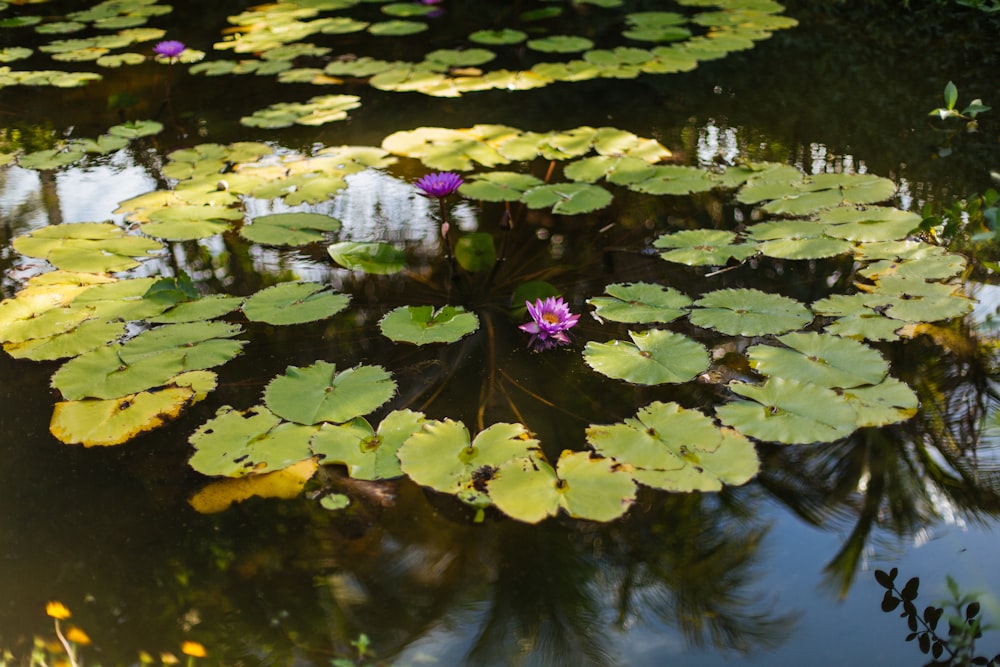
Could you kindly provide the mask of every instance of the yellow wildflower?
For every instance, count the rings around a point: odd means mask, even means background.
[[[49,601],[46,606],[46,614],[58,620],[64,620],[70,618],[71,614],[69,610],[61,602],[55,601]]]
[[[182,643],[181,650],[183,654],[194,657],[203,658],[207,656],[206,648],[200,643],[192,641],[186,641]]]

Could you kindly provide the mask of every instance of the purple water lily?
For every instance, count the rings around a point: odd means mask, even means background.
[[[176,40],[167,40],[159,42],[153,49],[153,52],[158,55],[173,60],[180,56],[186,47],[184,43]]]
[[[435,172],[424,176],[417,181],[415,185],[426,195],[435,198],[442,199],[455,192],[465,182],[459,174],[452,172]]]
[[[533,321],[520,325],[520,329],[532,335],[529,344],[535,351],[541,351],[568,344],[570,340],[566,331],[576,325],[579,319],[579,315],[571,313],[568,306],[561,297],[549,297],[544,300],[538,298],[534,304],[526,300],[526,307]]]

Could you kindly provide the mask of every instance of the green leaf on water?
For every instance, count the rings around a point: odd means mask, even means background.
[[[279,213],[259,216],[252,219],[240,228],[240,235],[252,242],[278,246],[300,246],[323,240],[326,233],[334,232],[340,229],[342,222],[330,216],[317,213],[298,212],[294,213]]]
[[[591,40],[579,36],[565,35],[554,35],[547,37],[528,40],[526,44],[528,48],[537,51],[549,53],[570,53],[581,52],[593,48],[594,44]]]
[[[818,213],[817,219],[827,224],[825,233],[829,236],[856,242],[900,241],[919,228],[921,217],[915,213],[894,208],[877,206],[862,208],[854,206],[843,206]]]
[[[598,453],[629,466],[637,482],[669,491],[719,491],[723,484],[740,485],[750,480],[759,470],[759,462],[753,445],[741,435],[727,429],[720,429],[706,416],[697,410],[684,409],[675,403],[655,402],[638,410],[635,418],[628,418],[623,423],[601,426],[593,425],[587,428],[586,439]]]
[[[742,261],[757,252],[757,244],[737,242],[737,237],[735,233],[723,230],[699,229],[697,230],[685,230],[661,235],[653,243],[654,247],[669,249],[659,254],[661,258],[667,261],[693,266],[722,266],[732,259]]]
[[[339,242],[328,247],[328,252],[333,260],[339,265],[351,270],[359,270],[365,273],[376,275],[387,275],[397,273],[405,268],[406,262],[406,257],[403,251],[390,244],[371,242]]]
[[[847,388],[880,383],[888,372],[889,365],[878,351],[856,340],[810,332],[792,332],[776,339],[788,347],[779,347],[768,345],[756,345],[749,348],[747,352],[752,368],[765,375],[788,378],[826,387]]]
[[[802,304],[790,298],[753,289],[724,289],[710,292],[695,302],[689,320],[697,326],[713,329],[728,335],[753,336],[782,333],[805,326],[813,319],[812,313]]]
[[[89,319],[68,330],[47,334],[43,337],[34,337],[21,341],[4,343],[4,350],[14,358],[24,358],[36,361],[46,361],[78,356],[84,353],[102,346],[124,336],[126,332],[126,324],[122,322],[110,322],[94,319]]]
[[[709,367],[709,354],[703,346],[681,334],[665,330],[653,329],[641,332],[628,331],[633,343],[613,339],[607,343],[587,342],[583,353],[585,362],[596,371],[609,377],[643,385],[652,385],[668,383],[683,383],[691,380]]]
[[[25,255],[47,260],[57,268],[69,271],[98,273],[122,271],[136,267],[141,263],[134,258],[146,258],[163,250],[163,246],[157,241],[140,236],[129,235],[121,228],[111,223],[73,223],[43,227],[23,236],[15,238],[12,244],[15,250]]]
[[[244,412],[240,412],[228,406],[222,406],[212,419],[201,426],[190,436],[189,441],[195,450],[188,463],[196,471],[209,476],[239,477],[252,474],[280,470],[312,456],[309,446],[310,438],[318,431],[317,427],[285,422],[262,406],[256,406]]]
[[[481,30],[471,33],[468,37],[469,40],[475,43],[491,45],[503,45],[519,43],[527,39],[527,33],[518,30],[508,29],[496,29],[494,30]]]
[[[341,423],[372,412],[386,402],[395,394],[396,384],[390,373],[380,366],[363,365],[337,372],[335,364],[323,361],[318,361],[312,365],[304,368],[289,366],[284,374],[271,380],[264,391],[264,402],[271,411],[284,419],[301,424],[311,425],[323,422]]]
[[[573,452],[566,450],[561,454],[556,470],[538,454],[514,458],[498,466],[487,483],[488,492],[496,507],[512,518],[529,523],[536,523],[559,512],[560,507],[574,518],[596,521],[610,521],[623,515],[634,501],[636,490],[630,475],[621,470],[610,459],[591,457],[587,452]]]
[[[211,294],[189,301],[181,302],[160,314],[147,319],[148,322],[160,324],[171,323],[198,322],[217,318],[234,311],[241,307],[245,300],[243,297],[239,297],[221,294]]]
[[[321,457],[323,464],[339,463],[347,466],[348,474],[354,479],[373,480],[396,478],[403,474],[396,452],[406,439],[421,428],[425,420],[423,414],[408,410],[398,410],[390,413],[383,419],[376,432],[366,420],[360,417],[341,425],[324,424],[312,439],[311,446],[313,453]]]
[[[228,231],[231,227],[231,221],[243,219],[244,213],[238,209],[221,206],[175,205],[152,210],[148,215],[149,222],[142,223],[141,230],[147,235],[171,241],[182,241],[203,239]]]
[[[44,171],[56,169],[73,164],[83,159],[85,155],[83,151],[78,149],[65,150],[57,148],[37,151],[23,155],[16,160],[20,168]]]
[[[250,296],[243,304],[242,311],[249,321],[266,323],[274,325],[290,325],[316,321],[329,318],[346,308],[350,301],[350,297],[344,294],[334,293],[328,285],[310,282],[291,281],[278,284],[264,289]]]
[[[433,343],[452,343],[477,330],[479,326],[479,319],[474,313],[466,312],[463,307],[447,306],[435,310],[433,306],[402,306],[389,311],[379,322],[380,329],[385,336],[397,342],[405,342],[421,345]]]
[[[447,419],[443,421],[433,420],[424,421],[423,427],[405,440],[397,453],[403,471],[415,482],[444,493],[455,495],[465,503],[478,507],[488,506],[491,502],[486,491],[486,485],[496,472],[498,467],[510,460],[528,457],[538,449],[538,441],[532,438],[523,424],[498,423],[491,425],[471,439],[468,429],[460,422]]]
[[[367,31],[371,34],[375,36],[397,37],[411,35],[426,31],[429,26],[425,23],[415,21],[393,20],[394,21],[377,22],[369,25]]]
[[[791,444],[805,444],[815,442],[832,442],[847,436],[857,428],[857,414],[846,399],[829,388],[785,378],[770,378],[764,385],[754,385],[731,381],[729,389],[751,400],[738,400],[719,406],[715,413],[721,421],[748,436],[763,441]]]
[[[563,184],[541,185],[528,190],[522,195],[522,200],[529,208],[534,209],[552,207],[552,213],[570,215],[588,213],[601,208],[607,207],[613,199],[611,193],[597,186],[585,183],[561,183]]]
[[[590,298],[587,302],[595,308],[595,317],[612,321],[628,323],[667,323],[684,315],[692,302],[690,298],[673,288],[644,282],[636,283],[617,283],[606,286],[605,293],[609,296],[601,296]]]
[[[846,391],[843,395],[857,414],[857,426],[862,427],[877,427],[906,421],[915,415],[919,407],[919,399],[913,390],[907,385],[893,377],[886,377],[883,381],[877,384],[853,388]]]
[[[163,125],[157,121],[149,120],[136,120],[113,126],[109,128],[108,133],[112,135],[132,139],[159,134],[163,129]]]
[[[460,194],[471,199],[496,202],[505,201],[519,201],[526,190],[543,184],[543,180],[531,175],[505,171],[498,171],[474,176],[474,180],[462,184],[459,190]]]

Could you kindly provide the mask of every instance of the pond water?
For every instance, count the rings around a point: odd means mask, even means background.
[[[278,4],[124,1],[88,2],[0,2],[0,219],[3,223],[0,408],[0,665],[35,665],[59,650],[48,603],[60,600],[73,614],[58,627],[85,630],[77,664],[303,665],[360,664],[411,665],[908,665],[926,662],[898,612],[886,613],[874,570],[899,568],[899,584],[920,577],[919,608],[947,599],[946,576],[979,597],[988,621],[1000,614],[995,532],[1000,496],[994,436],[992,244],[965,245],[966,257],[918,231],[921,210],[989,189],[1000,137],[991,110],[974,119],[929,117],[953,80],[959,108],[998,101],[996,19],[969,7],[744,0],[390,3],[379,0],[295,0]],[[559,295],[580,318],[567,334],[533,350],[524,302]],[[416,181],[432,172],[459,172],[465,185],[441,198],[421,195]],[[988,657],[1000,651],[997,634],[986,630],[976,649]],[[184,53],[153,58],[155,44],[180,39]]]

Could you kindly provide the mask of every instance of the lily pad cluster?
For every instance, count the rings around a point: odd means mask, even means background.
[[[150,53],[129,49],[160,39],[165,35],[165,30],[145,25],[151,20],[172,12],[172,7],[153,0],[106,0],[89,8],[58,15],[50,11],[6,17],[4,10],[6,6],[0,7],[0,30],[30,29],[38,35],[54,36],[51,40],[37,48],[38,53],[47,55],[55,62],[90,63],[105,68],[113,68],[144,63],[150,59]],[[17,85],[37,86],[76,87],[104,78],[97,72],[49,70],[21,70],[14,67],[0,67],[0,88]],[[35,55],[35,50],[25,47],[7,47],[0,50],[0,63],[10,63],[23,60]],[[204,52],[188,48],[178,60],[184,63],[193,63],[204,57]]]
[[[597,49],[591,35],[560,34],[547,28],[544,19],[574,15],[580,3],[562,2],[516,14],[509,25],[496,25],[464,35],[440,36],[440,28],[434,23],[435,7],[410,3],[391,3],[380,5],[381,20],[373,20],[362,0],[346,0],[328,3],[293,0],[252,8],[229,18],[235,29],[214,48],[258,57],[204,62],[192,68],[192,72],[213,75],[238,74],[277,75],[280,81],[320,84],[340,84],[346,78],[367,80],[372,87],[389,91],[414,91],[433,96],[452,97],[480,90],[527,90],[558,82],[605,78],[633,78],[642,74],[662,74],[692,70],[701,61],[720,58],[733,51],[747,49],[777,30],[794,26],[797,22],[780,14],[784,7],[771,0],[718,1],[678,0],[679,9],[713,7],[690,15],[671,11],[627,12],[621,0],[588,3],[619,16],[622,29],[617,35],[602,35],[602,41],[620,45]],[[335,36],[352,33],[403,40],[432,31],[438,44],[451,42],[454,46],[429,52],[419,61],[381,60],[377,54],[332,54]],[[523,49],[534,55],[536,62],[525,70],[485,69],[490,63]],[[320,68],[313,61],[317,55],[333,61]]]

